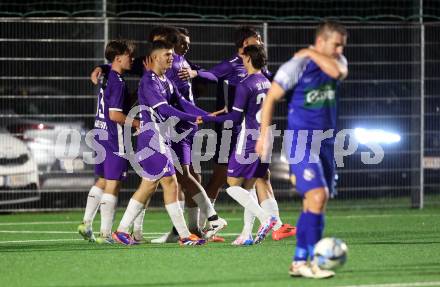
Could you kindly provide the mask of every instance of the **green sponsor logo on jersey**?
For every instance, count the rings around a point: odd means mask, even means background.
[[[317,88],[309,89],[305,89],[304,106],[305,108],[318,109],[318,108],[334,106],[336,103],[336,83],[327,83]]]

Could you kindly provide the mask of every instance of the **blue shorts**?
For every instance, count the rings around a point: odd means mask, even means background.
[[[309,132],[304,157],[299,163],[289,163],[290,174],[294,176],[296,181],[296,191],[302,196],[309,191],[316,188],[322,188],[320,187],[328,188],[331,195],[335,186],[335,172],[336,168],[334,156],[334,139],[326,139],[322,141],[320,152],[311,152],[311,141],[312,139],[311,132]],[[295,130],[295,135],[294,137],[290,155],[286,154],[287,158],[294,158],[297,142],[297,134]],[[310,162],[312,158],[315,160]]]

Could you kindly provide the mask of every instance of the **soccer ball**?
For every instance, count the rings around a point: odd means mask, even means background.
[[[314,262],[322,269],[330,270],[335,269],[341,266],[346,262],[348,249],[346,243],[340,239],[336,238],[323,238],[315,245],[314,252]]]

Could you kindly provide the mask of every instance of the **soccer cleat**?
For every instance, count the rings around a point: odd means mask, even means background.
[[[254,241],[253,240],[252,235],[247,236],[247,237],[240,234],[231,244],[237,246],[248,246],[253,245]]]
[[[320,268],[319,267],[317,264],[311,263],[310,268],[312,270],[313,274],[313,278],[318,279],[324,279],[333,277],[335,274],[335,272],[330,270],[324,270]]]
[[[77,226],[79,227],[77,228],[78,232],[84,239],[84,240],[88,240],[90,242],[95,242],[96,240],[95,236],[94,235],[91,227],[88,227],[83,223]]]
[[[202,239],[195,235],[194,234],[190,234],[190,236],[186,238],[183,238],[179,239],[179,244],[182,246],[195,246],[202,245],[206,243],[206,240],[204,239]]]
[[[174,234],[173,232],[169,232],[164,234],[158,238],[151,240],[151,243],[155,244],[168,243],[177,243],[179,240],[179,236]]]
[[[281,240],[285,238],[291,237],[295,235],[296,233],[296,227],[293,226],[289,224],[283,224],[278,230],[274,230],[272,233],[272,239],[276,241]]]
[[[227,226],[227,221],[222,218],[219,217],[217,220],[209,221],[209,227],[204,233],[204,235],[206,239],[210,239],[212,237],[218,232],[223,229]]]
[[[321,269],[315,264],[308,265],[306,261],[294,261],[289,268],[289,275],[293,277],[300,277],[318,279],[323,279],[332,277],[336,274],[335,273],[334,271],[327,270],[323,270]]]
[[[254,244],[258,244],[262,242],[270,231],[274,227],[277,222],[277,218],[274,216],[270,216],[259,228],[255,239],[254,242]]]
[[[225,241],[224,237],[218,236],[219,235],[215,235],[211,237],[208,241],[208,242],[221,243],[225,242]]]
[[[135,244],[144,244],[149,242],[144,238],[144,237],[142,232],[140,231],[133,231],[131,234],[132,239],[137,243]]]
[[[128,233],[115,231],[115,232],[112,233],[112,238],[117,242],[124,245],[134,245],[138,244]]]
[[[104,236],[98,236],[100,237],[96,238],[96,243],[101,244],[114,244],[115,242],[111,236],[106,237]]]

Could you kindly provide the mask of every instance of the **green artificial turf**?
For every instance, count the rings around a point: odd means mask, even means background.
[[[227,243],[212,243],[198,247],[181,247],[177,244],[145,245],[127,247],[119,245],[99,245],[81,240],[75,229],[83,216],[81,212],[58,213],[37,213],[0,215],[0,286],[282,286],[345,286],[356,285],[389,286],[440,286],[440,210],[432,208],[422,210],[398,209],[364,210],[329,210],[325,235],[339,237],[346,241],[349,248],[348,261],[332,279],[318,280],[288,277],[287,271],[296,241],[292,238],[274,242],[269,238],[260,245],[249,247],[234,247],[229,244],[241,229],[242,221],[240,212],[221,211],[220,215],[230,222],[228,228],[223,231]],[[147,237],[153,238],[170,229],[170,220],[164,211],[147,212],[144,231]],[[295,223],[298,212],[289,210],[281,213],[285,222]],[[118,223],[123,211],[119,210],[115,225]],[[95,224],[95,230],[99,229],[99,214]]]

